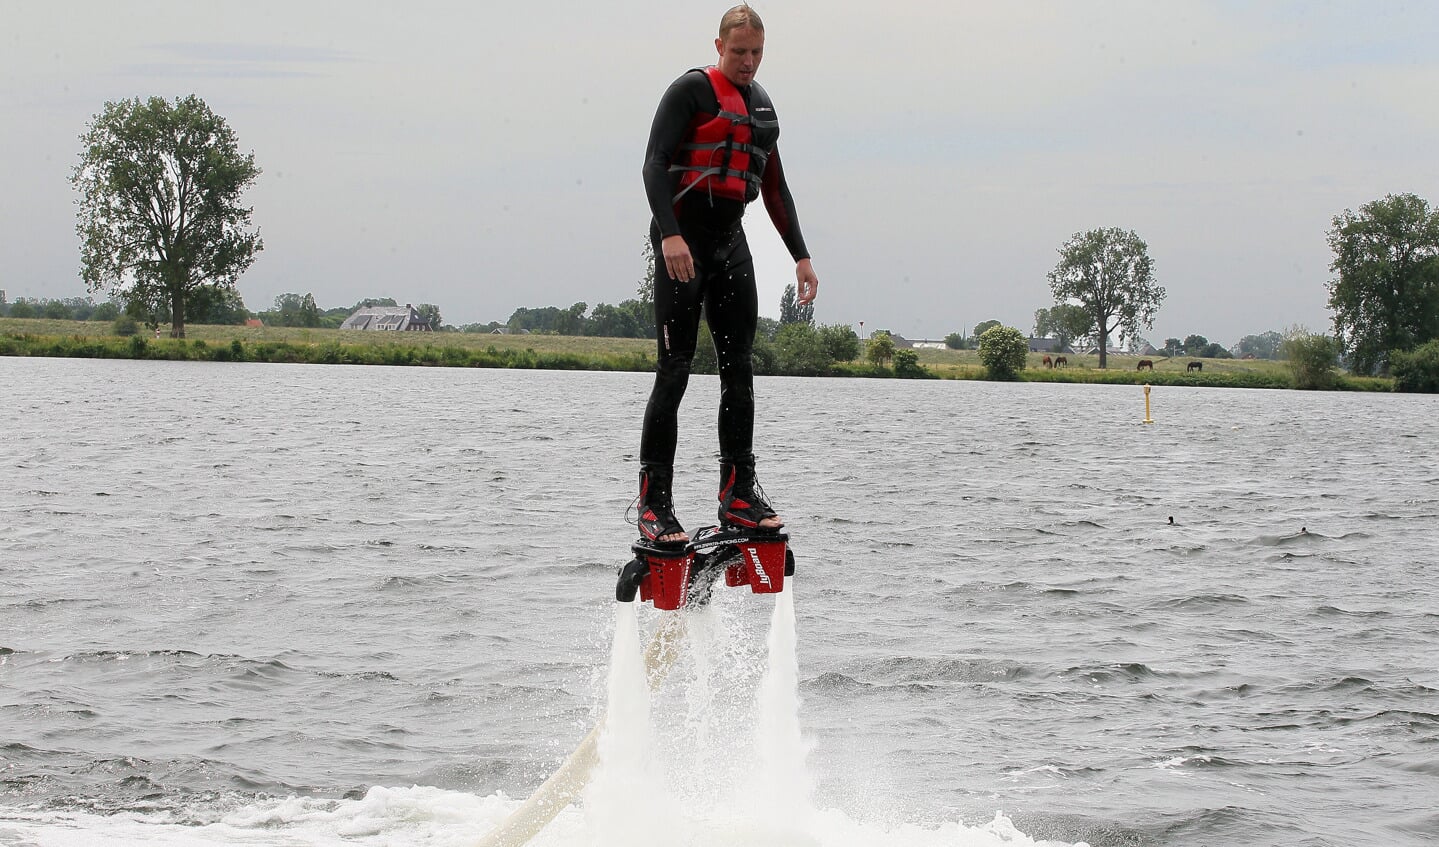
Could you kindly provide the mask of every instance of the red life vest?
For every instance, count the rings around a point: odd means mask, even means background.
[[[675,203],[692,189],[700,188],[710,195],[745,202],[757,196],[767,152],[752,145],[752,126],[758,124],[749,114],[743,96],[732,82],[715,65],[704,69],[718,101],[719,114],[695,126],[686,142],[680,145],[676,162],[669,171],[680,173],[680,189],[674,198]]]

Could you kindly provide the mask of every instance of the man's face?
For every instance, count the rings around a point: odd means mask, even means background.
[[[753,79],[761,62],[764,44],[764,32],[750,27],[740,27],[730,31],[725,39],[717,38],[715,42],[719,57],[717,66],[724,76],[737,86],[747,86]]]

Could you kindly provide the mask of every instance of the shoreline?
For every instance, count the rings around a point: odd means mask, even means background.
[[[654,372],[653,340],[575,336],[438,333],[367,333],[327,329],[267,328],[193,325],[187,339],[111,336],[108,323],[0,319],[0,356],[272,363]],[[1188,359],[1156,360],[1157,370],[1135,371],[1124,357],[1110,356],[1112,367],[1101,370],[1082,361],[1061,370],[1039,367],[1040,354],[1032,354],[1033,362],[1019,374],[1019,382],[1149,385],[1293,390],[1291,377],[1283,362],[1247,360],[1205,360],[1207,372],[1179,370]],[[918,350],[921,375],[897,374],[893,368],[859,362],[835,363],[831,373],[813,378],[846,378],[984,380],[984,371],[974,351]],[[1394,391],[1394,379],[1340,374],[1334,391]],[[802,376],[759,368],[755,375]]]

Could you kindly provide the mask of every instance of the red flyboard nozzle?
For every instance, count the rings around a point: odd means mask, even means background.
[[[680,609],[685,603],[689,585],[693,555],[686,551],[681,551],[672,556],[662,556],[652,553],[649,557],[649,572],[640,584],[641,601],[652,601],[655,609],[670,610]]]
[[[743,569],[753,593],[779,593],[783,591],[784,581],[786,540],[762,541],[751,540],[737,545],[743,561]]]

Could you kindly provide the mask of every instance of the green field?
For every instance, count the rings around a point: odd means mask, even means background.
[[[599,355],[655,354],[654,340],[546,335],[500,335],[473,333],[386,332],[309,328],[279,327],[251,328],[240,326],[187,324],[187,341],[203,340],[210,344],[227,343],[237,338],[244,342],[283,342],[300,345],[344,344],[349,345],[404,345],[418,347],[454,347],[477,350],[493,347],[500,350],[519,350],[532,349],[539,353]],[[97,338],[113,337],[112,322],[0,318],[0,334]]]
[[[113,335],[111,322],[0,318],[0,355],[283,362],[640,371],[653,370],[656,342],[646,339],[544,335],[503,335],[466,333],[381,332],[309,328],[188,325],[186,340],[156,339],[150,333],[122,339]],[[1021,380],[1035,382],[1108,383],[1260,388],[1290,388],[1292,379],[1283,361],[1111,355],[1106,370],[1098,369],[1097,356],[1069,355],[1067,368],[1044,369],[1041,354],[1031,354]],[[944,379],[982,379],[985,374],[976,350],[917,349],[919,363],[934,376]],[[1341,375],[1339,387],[1345,390],[1390,391],[1392,379]],[[836,367],[839,376],[892,377],[892,370],[852,362]],[[1154,361],[1153,372],[1134,369],[1142,357]],[[1188,373],[1185,366],[1191,361],[1203,361],[1203,372]]]

